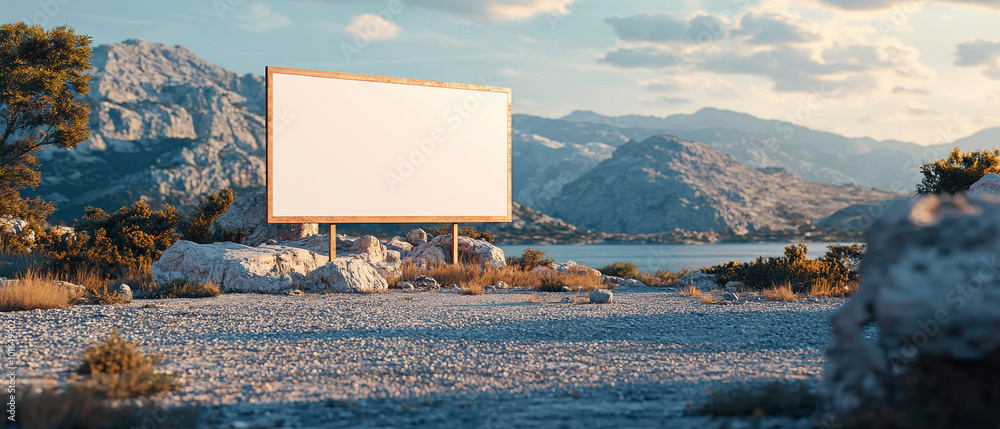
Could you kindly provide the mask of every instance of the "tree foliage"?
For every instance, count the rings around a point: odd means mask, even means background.
[[[996,149],[961,152],[959,148],[955,147],[947,158],[921,165],[922,182],[917,186],[917,193],[921,195],[945,193],[952,194],[967,191],[970,186],[989,173],[1000,173],[1000,150]]]
[[[158,259],[163,252],[177,241],[178,211],[168,204],[163,210],[155,211],[143,201],[139,201],[128,207],[123,207],[111,215],[98,208],[87,207],[85,217],[75,224],[75,234],[65,234],[45,233],[38,242],[47,254],[53,258],[53,268],[66,272],[75,272],[81,269],[91,269],[109,278],[134,272]]]
[[[214,221],[226,211],[235,199],[235,192],[231,189],[227,188],[215,193],[211,194],[202,199],[199,205],[195,208],[194,212],[189,219],[182,222],[180,227],[183,239],[202,244],[218,241],[231,241],[219,234],[211,234],[211,226]]]
[[[20,197],[20,191],[26,187],[36,187],[40,181],[37,165],[36,151],[45,146],[68,149],[89,138],[88,120],[90,109],[88,104],[76,97],[89,91],[90,76],[86,74],[90,68],[91,48],[91,36],[76,34],[72,28],[65,26],[46,31],[41,26],[17,23],[0,26],[0,216],[18,217],[36,224],[40,223],[53,209],[53,205],[38,198],[25,200]]]

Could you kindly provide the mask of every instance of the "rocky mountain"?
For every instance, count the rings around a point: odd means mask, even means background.
[[[100,46],[94,49],[91,92],[85,98],[92,106],[92,139],[69,151],[48,150],[40,154],[43,182],[33,193],[60,204],[52,219],[68,223],[82,216],[84,206],[90,205],[112,210],[143,198],[156,205],[167,203],[188,209],[206,194],[229,186],[239,191],[263,189],[265,178],[265,86],[261,76],[236,74],[203,60],[184,47],[130,40],[120,44]],[[719,214],[700,211],[690,214],[691,221],[664,225],[665,230],[653,231],[648,226],[657,213],[621,212],[636,219],[619,219],[630,228],[609,227],[574,210],[566,202],[586,192],[578,185],[606,172],[617,160],[616,150],[665,132],[689,141],[699,141],[729,155],[742,171],[765,174],[754,169],[781,168],[790,176],[828,183],[904,183],[907,190],[913,187],[916,173],[904,171],[897,157],[918,146],[908,143],[853,139],[797,127],[792,138],[785,138],[788,124],[723,110],[706,109],[694,114],[659,118],[639,116],[608,117],[589,112],[576,112],[560,120],[523,115],[513,116],[513,195],[520,208],[515,214],[534,235],[586,241],[608,236],[605,232],[644,231],[661,235],[648,240],[702,240],[689,234],[697,228],[740,231],[794,224],[799,221],[776,220],[787,216],[813,219],[825,210],[776,212],[769,221],[744,219],[732,213],[770,210],[772,206],[750,207],[739,201],[735,207],[716,207]],[[686,163],[665,163],[680,169],[673,173],[656,165],[657,175],[689,175],[695,170],[716,168],[718,155],[706,153],[707,159],[690,158]],[[568,214],[566,225],[553,218],[540,223],[532,220],[545,214]],[[705,204],[731,204],[731,200],[707,199],[697,205],[701,211]],[[699,184],[697,195],[706,193]],[[629,238],[612,234],[616,240]],[[593,187],[595,195],[604,191]]]
[[[795,231],[851,205],[891,199],[899,194],[851,186],[839,186],[806,181],[778,169],[759,170],[745,167],[731,157],[707,145],[660,134],[642,141],[632,141],[618,148],[610,159],[605,160],[576,180],[563,186],[561,193],[552,202],[552,214],[581,228],[613,233],[641,234],[656,233],[678,229],[690,231],[708,231],[736,235],[758,234],[764,231]]]
[[[67,222],[82,215],[84,206],[91,205],[111,210],[142,198],[151,202],[190,206],[205,194],[227,187],[238,189],[261,188],[265,180],[265,102],[264,81],[258,76],[236,74],[203,60],[184,47],[130,40],[121,44],[100,46],[94,49],[92,61],[92,89],[85,97],[92,107],[91,119],[92,139],[68,151],[49,150],[40,154],[43,182],[34,192],[44,198],[59,203],[55,218]]]

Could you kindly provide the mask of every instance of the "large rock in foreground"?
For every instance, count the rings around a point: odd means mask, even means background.
[[[832,318],[833,330],[824,379],[824,408],[842,423],[867,425],[876,422],[884,427],[930,428],[955,427],[995,427],[1000,418],[1000,395],[995,388],[1000,382],[1000,278],[1000,256],[1000,205],[985,198],[960,196],[928,197],[900,201],[889,206],[869,230],[866,255],[858,270],[863,281],[857,294]],[[879,328],[877,342],[866,340],[864,331],[870,322]]]
[[[310,272],[326,264],[329,260],[328,256],[295,247],[275,245],[267,245],[255,247],[226,242],[210,244],[198,244],[188,241],[181,240],[166,250],[152,266],[152,274],[155,281],[162,282],[180,278],[185,278],[192,281],[214,282],[227,292],[279,293],[292,288],[292,284],[302,282]]]
[[[388,291],[388,283],[371,265],[357,258],[338,258],[311,272],[308,276],[305,285],[305,291],[310,292],[359,293],[372,293]]]

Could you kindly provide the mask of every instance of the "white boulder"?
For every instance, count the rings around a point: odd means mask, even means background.
[[[948,385],[963,368],[985,367],[981,360],[1000,349],[1000,277],[1000,259],[997,255],[1000,243],[1000,205],[974,198],[933,195],[892,202],[868,231],[866,256],[858,268],[862,283],[858,291],[832,318],[832,338],[828,349],[823,388],[824,408],[835,415],[861,415],[868,411],[899,405],[902,385]],[[948,399],[954,404],[975,401],[976,386],[967,386],[968,397]],[[879,329],[878,342],[867,341],[863,333],[873,322]],[[921,392],[921,401],[932,406],[936,404],[935,391]],[[944,369],[941,362],[962,362],[960,366]],[[978,374],[966,373],[965,380],[985,379]]]
[[[591,303],[611,303],[613,298],[613,294],[611,291],[603,289],[596,289],[589,294],[589,299]]]
[[[316,269],[309,273],[304,284],[304,290],[314,292],[351,293],[374,293],[388,291],[388,285],[385,279],[369,264],[359,259],[353,258],[336,258],[335,260]]]
[[[407,258],[411,260],[412,263],[419,265],[445,264],[447,261],[444,251],[440,248],[431,243],[422,243],[416,247],[413,251],[407,254]]]
[[[262,192],[252,192],[243,194],[237,197],[226,211],[216,219],[210,227],[212,233],[220,232],[241,233],[247,234],[241,243],[250,246],[256,246],[266,243],[270,240],[285,241],[292,241],[318,234],[318,224],[268,224],[266,214],[266,194]]]
[[[328,262],[328,256],[295,247],[280,245],[268,245],[253,247],[240,244],[225,242],[210,244],[197,244],[189,241],[181,240],[166,250],[152,266],[152,274],[155,281],[160,282],[183,278],[193,281],[212,282],[218,284],[223,291],[230,292],[278,293],[291,288],[292,284],[303,281],[307,274]]]
[[[410,231],[406,236],[406,241],[412,245],[417,246],[428,241],[428,234],[422,229],[418,228]]]
[[[490,268],[502,268],[507,265],[503,250],[483,240],[474,240],[468,237],[459,236],[458,248],[460,261],[470,261],[475,264]],[[450,262],[452,245],[452,240],[451,235],[434,237],[430,242],[439,247],[446,256],[448,262]]]
[[[716,280],[716,276],[699,272],[694,272],[690,273],[687,273],[681,276],[680,283],[683,286],[693,286],[702,289],[710,289],[718,287]]]
[[[362,255],[364,260],[374,265],[385,262],[387,249],[375,236],[367,235],[355,240],[351,248],[350,252],[356,254]]]
[[[971,197],[982,198],[994,200],[1000,199],[1000,175],[993,173],[987,173],[987,174],[971,186],[970,187],[967,195]]]

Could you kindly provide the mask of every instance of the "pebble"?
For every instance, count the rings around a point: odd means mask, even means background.
[[[140,300],[120,306],[78,306],[65,309],[12,313],[19,378],[69,380],[85,349],[115,328],[146,351],[163,355],[161,369],[182,376],[182,388],[158,399],[162,406],[179,407],[197,404],[205,408],[199,427],[416,427],[420,428],[507,427],[613,427],[703,428],[714,419],[686,414],[686,403],[702,401],[712,386],[768,378],[821,379],[830,316],[847,300],[834,298],[813,302],[774,303],[754,300],[739,306],[709,305],[669,289],[647,288],[615,292],[614,305],[561,305],[561,293],[541,293],[513,288],[475,296],[436,291],[409,293],[401,291],[368,295],[314,295],[297,298],[251,294],[229,294],[207,299]]]

